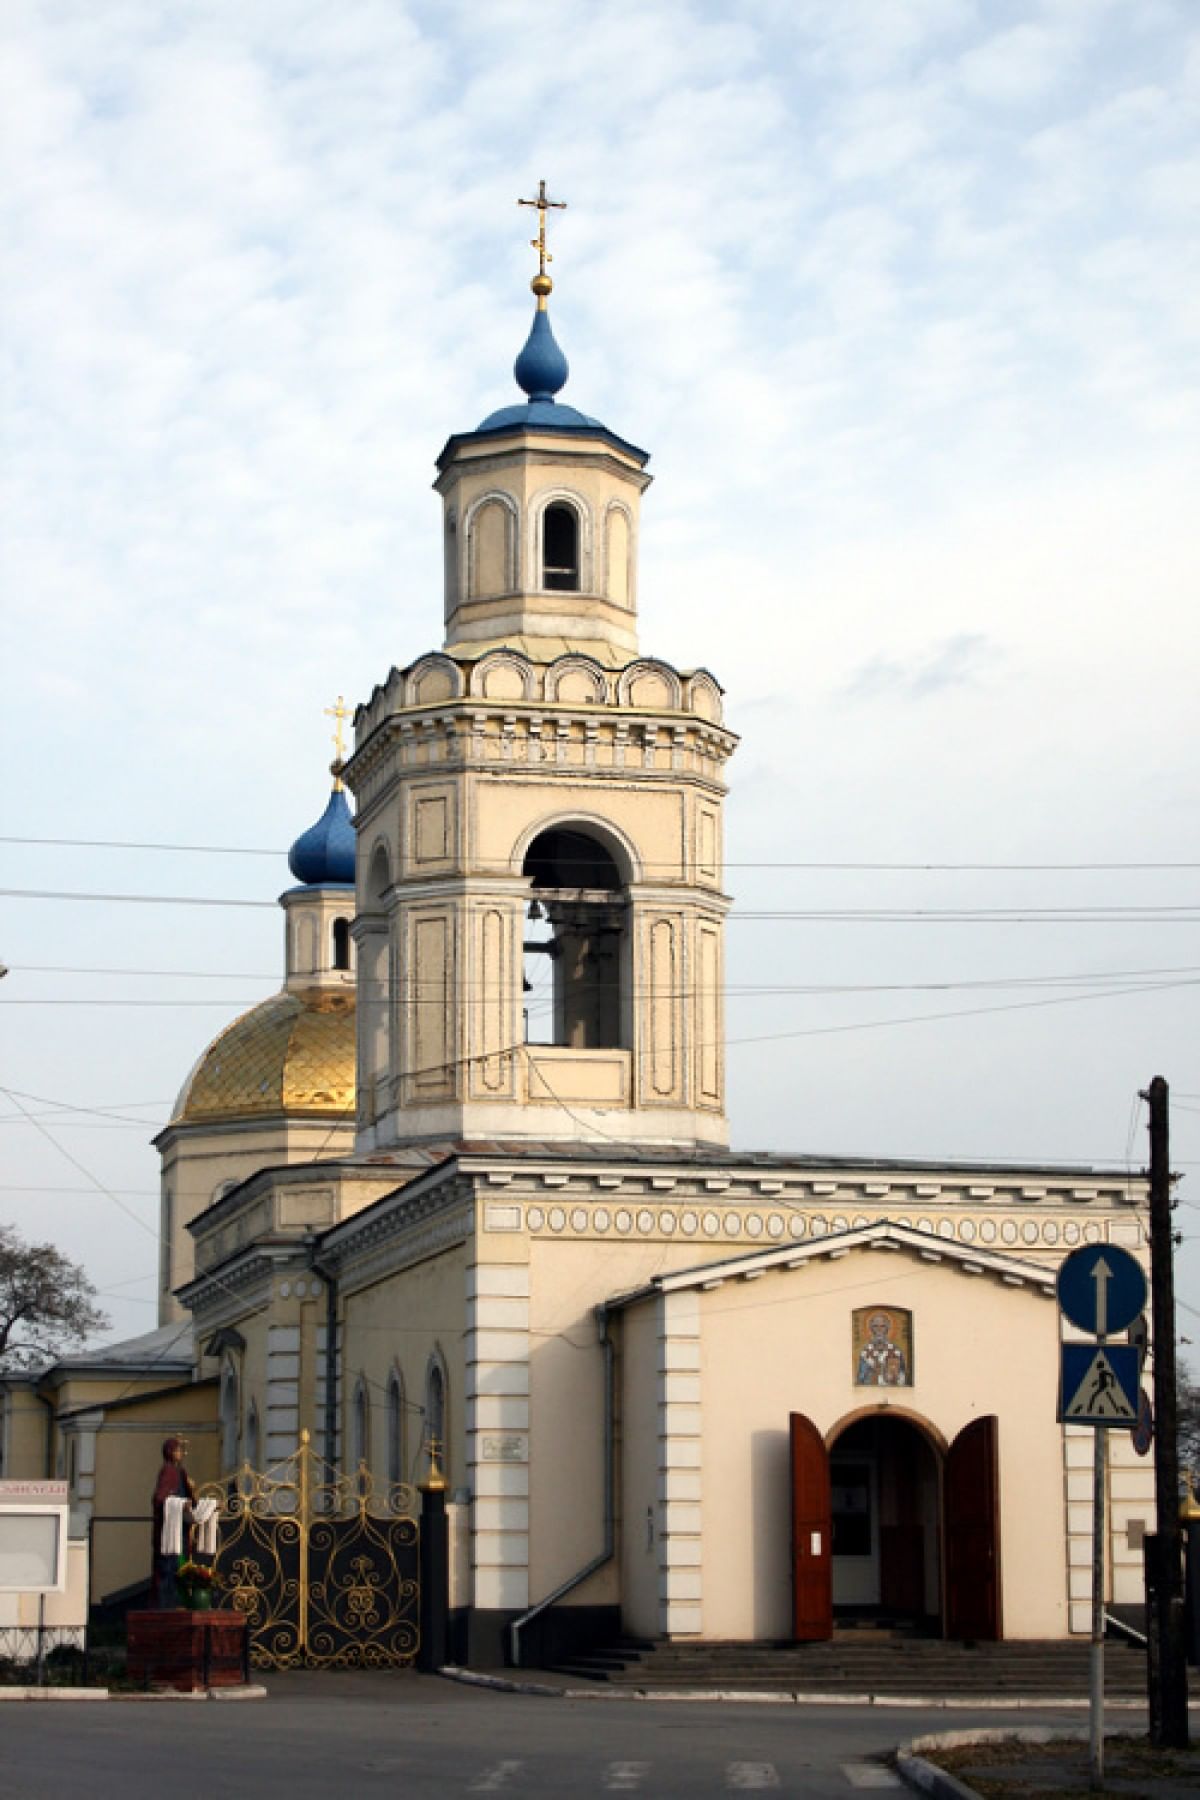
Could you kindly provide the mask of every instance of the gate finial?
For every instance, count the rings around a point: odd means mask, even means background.
[[[427,1448],[429,1459],[429,1468],[425,1480],[420,1484],[423,1491],[444,1491],[446,1484],[444,1474],[439,1464],[440,1444],[436,1436],[430,1435],[427,1440]]]

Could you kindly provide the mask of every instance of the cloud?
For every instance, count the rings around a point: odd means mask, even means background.
[[[961,633],[944,640],[921,653],[904,658],[875,655],[862,663],[845,686],[847,697],[860,700],[890,698],[914,701],[927,699],[949,691],[979,685],[985,671],[995,667],[1000,655],[999,649],[981,634]]]

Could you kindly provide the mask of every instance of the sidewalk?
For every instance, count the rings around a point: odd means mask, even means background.
[[[896,1764],[909,1784],[941,1800],[1061,1800],[1067,1795],[1091,1793],[1088,1733],[1026,1729],[1009,1734],[999,1731],[946,1732],[914,1740],[899,1753]],[[1194,1800],[1200,1792],[1200,1747],[1174,1751],[1153,1749],[1145,1738],[1106,1734],[1103,1793],[1141,1800]]]

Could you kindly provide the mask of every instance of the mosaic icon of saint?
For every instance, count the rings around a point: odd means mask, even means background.
[[[907,1359],[901,1346],[893,1340],[893,1318],[887,1311],[879,1310],[871,1314],[867,1322],[869,1337],[860,1350],[856,1376],[856,1385],[907,1386],[909,1381]]]

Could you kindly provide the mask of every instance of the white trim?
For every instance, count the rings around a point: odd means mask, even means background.
[[[968,1273],[992,1272],[1008,1285],[1027,1286],[1044,1297],[1055,1297],[1055,1270],[994,1253],[884,1220],[872,1225],[824,1235],[803,1243],[794,1243],[704,1264],[655,1278],[646,1287],[613,1297],[606,1303],[610,1309],[622,1308],[656,1296],[713,1286],[727,1280],[749,1279],[772,1269],[795,1270],[811,1262],[841,1257],[854,1250],[885,1249],[908,1250],[920,1258],[951,1264]]]

